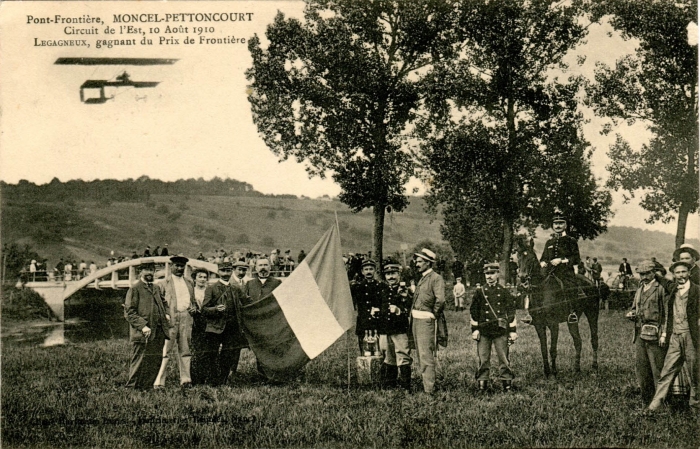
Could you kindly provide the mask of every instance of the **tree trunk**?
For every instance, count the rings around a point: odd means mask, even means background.
[[[513,246],[513,237],[514,233],[513,228],[513,223],[508,219],[504,219],[503,228],[503,239],[502,254],[500,264],[503,281],[503,285],[507,284],[509,279],[511,278],[510,267],[510,258]]]
[[[377,265],[377,272],[380,279],[382,279],[382,269],[383,247],[383,233],[386,207],[383,205],[375,205],[373,208],[374,218],[373,241],[373,258]]]
[[[687,203],[688,202],[683,201],[679,207],[677,225],[677,230],[675,240],[675,248],[679,248],[685,241],[686,228],[687,224],[687,220],[690,208]]]

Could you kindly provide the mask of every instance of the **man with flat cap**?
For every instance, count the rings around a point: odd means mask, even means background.
[[[238,287],[243,291],[245,288],[246,281],[244,279],[247,273],[248,269],[248,265],[244,258],[238,258],[233,263],[233,268],[234,272],[230,279],[230,283]]]
[[[654,278],[657,268],[652,261],[644,261],[635,269],[640,276],[640,285],[635,294],[631,311],[626,315],[635,322],[633,343],[635,347],[635,372],[644,403],[649,403],[653,398],[663,365],[667,349],[665,344],[661,344],[660,337],[665,331],[666,306],[667,298],[665,288]]]
[[[140,265],[140,278],[127,292],[124,304],[124,315],[129,325],[130,340],[132,347],[132,353],[129,371],[129,376],[126,386],[140,390],[151,389],[157,376],[162,358],[164,342],[169,338],[169,324],[168,303],[162,298],[160,289],[153,284],[155,268],[155,264],[151,262]]]
[[[370,259],[366,259],[362,262],[361,269],[362,278],[355,283],[351,285],[351,293],[354,306],[357,312],[357,319],[355,332],[358,338],[358,343],[361,356],[364,354],[363,345],[363,340],[368,333],[372,337],[376,336],[379,328],[379,313],[382,301],[382,297],[384,289],[381,283],[375,279],[376,267],[376,263]]]
[[[567,234],[567,223],[566,216],[559,210],[555,210],[553,218],[553,227],[554,235],[545,244],[545,248],[540,259],[544,276],[554,276],[561,284],[563,300],[568,304],[569,312],[568,322],[573,323],[577,322],[578,318],[574,310],[574,302],[577,293],[576,286],[576,276],[574,267],[578,265],[580,261],[580,254],[577,240]]]
[[[409,319],[408,319],[411,307],[410,300],[405,282],[400,282],[400,265],[392,260],[386,260],[384,267],[384,274],[386,282],[379,313],[379,345],[384,357],[381,373],[381,382],[383,387],[392,388],[396,386],[397,374],[401,388],[409,390],[411,382],[411,361],[408,336]]]
[[[498,361],[498,378],[502,383],[505,391],[511,390],[514,375],[510,365],[508,349],[509,340],[514,343],[517,339],[516,318],[516,301],[509,291],[498,283],[499,269],[499,263],[488,263],[483,266],[486,279],[486,286],[478,287],[473,296],[470,309],[472,337],[477,343],[477,350],[479,365],[475,375],[480,391],[487,390],[490,378],[491,356],[491,348],[495,348]]]
[[[170,338],[166,342],[163,349],[163,358],[158,376],[154,385],[156,389],[165,387],[167,365],[169,361],[170,353],[176,345],[177,349],[177,356],[180,378],[180,387],[189,389],[192,385],[190,369],[191,365],[191,352],[190,348],[193,319],[189,312],[190,307],[196,306],[196,300],[194,296],[194,285],[192,281],[184,276],[185,268],[189,258],[180,255],[170,257],[170,272],[162,283],[157,284],[165,301],[169,304],[171,320]]]
[[[445,305],[445,289],[443,277],[432,270],[436,260],[436,253],[424,247],[419,253],[414,253],[414,259],[417,270],[422,274],[414,293],[411,314],[411,329],[415,344],[415,348],[422,380],[424,393],[433,394],[436,376],[436,364],[435,360],[436,344],[436,334],[437,318],[443,310]]]
[[[231,372],[236,372],[240,357],[241,349],[248,346],[247,342],[241,331],[237,314],[244,295],[243,290],[231,282],[233,267],[232,262],[221,262],[219,266],[219,278],[218,282],[206,288],[201,313],[206,318],[205,339],[205,363],[213,369],[205,378],[205,382],[214,385],[225,385]]]
[[[683,244],[673,252],[673,262],[679,261],[683,261],[689,264],[691,267],[689,274],[690,281],[697,285],[700,285],[700,269],[697,265],[698,260],[700,260],[700,255],[691,244]]]
[[[668,295],[667,312],[664,326],[661,331],[659,344],[663,346],[668,344],[668,348],[662,369],[656,387],[656,391],[646,413],[653,414],[661,405],[667,394],[674,379],[685,362],[690,368],[690,405],[697,408],[699,404],[697,396],[697,380],[696,349],[698,345],[699,323],[698,307],[700,300],[700,287],[689,281],[689,276],[692,266],[686,261],[677,261],[672,264],[669,270],[674,275],[674,281],[670,281],[657,272],[654,278],[665,288]]]

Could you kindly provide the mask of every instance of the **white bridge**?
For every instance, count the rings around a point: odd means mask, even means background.
[[[50,279],[43,281],[32,280],[22,285],[25,287],[30,288],[42,296],[59,320],[64,321],[64,302],[79,290],[83,288],[106,289],[129,289],[138,279],[136,267],[144,263],[154,263],[165,267],[156,271],[155,279],[162,278],[170,271],[170,256],[159,256],[134,259],[129,260],[105,267],[78,280],[56,280]],[[218,266],[214,263],[194,259],[190,259],[187,263],[185,270],[185,276],[190,276],[193,268],[202,268],[212,273],[218,273]]]

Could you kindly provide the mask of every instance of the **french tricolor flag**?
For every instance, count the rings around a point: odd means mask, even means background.
[[[349,283],[342,255],[338,227],[332,225],[299,266],[271,294],[257,302],[241,308],[242,329],[266,376],[273,381],[287,378],[324,351],[354,325],[354,312]]]

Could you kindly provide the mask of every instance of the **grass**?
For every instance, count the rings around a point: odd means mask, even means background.
[[[522,325],[518,342],[512,348],[512,361],[516,376],[516,391],[507,394],[497,390],[482,395],[476,391],[473,378],[477,365],[475,343],[469,338],[467,314],[449,311],[447,316],[450,329],[449,347],[439,353],[439,389],[435,397],[347,385],[347,345],[343,338],[306,367],[297,380],[282,386],[271,386],[257,381],[253,356],[246,350],[236,377],[224,388],[199,387],[183,392],[176,385],[175,363],[171,363],[167,390],[140,393],[125,389],[129,351],[128,341],[115,339],[47,348],[2,345],[2,440],[5,447],[334,447],[697,447],[698,433],[697,419],[687,411],[665,411],[655,420],[646,420],[635,415],[643,406],[640,398],[631,392],[634,379],[630,323],[626,322],[621,311],[602,312],[600,363],[598,374],[591,371],[591,350],[584,340],[583,374],[573,374],[573,345],[563,324],[559,348],[559,379],[544,380],[535,329]],[[353,359],[357,346],[352,334],[347,341]],[[582,324],[582,335],[588,338],[587,324]],[[414,385],[420,383],[414,370]]]

